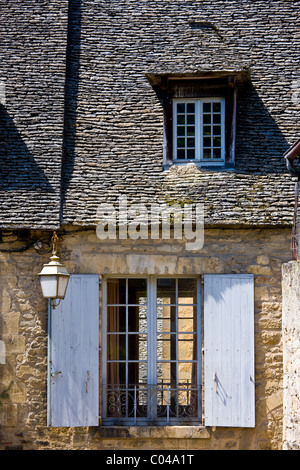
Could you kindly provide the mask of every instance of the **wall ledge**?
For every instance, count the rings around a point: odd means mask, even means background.
[[[134,439],[139,438],[162,439],[206,439],[210,438],[210,428],[202,426],[102,426],[97,429],[96,434],[98,438],[130,438]]]

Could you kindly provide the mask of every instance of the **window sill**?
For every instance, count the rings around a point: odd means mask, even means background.
[[[163,170],[168,171],[172,166],[183,167],[194,167],[202,170],[211,171],[230,171],[235,170],[235,168],[234,164],[226,163],[222,163],[208,164],[204,162],[186,161],[181,162],[175,161],[174,162],[165,164],[163,166]]]
[[[127,438],[135,439],[139,438],[160,439],[206,439],[210,438],[210,428],[202,426],[100,426],[97,430],[97,438],[116,438],[120,439]]]

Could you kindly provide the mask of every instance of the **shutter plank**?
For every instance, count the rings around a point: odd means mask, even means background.
[[[254,331],[254,306],[253,275],[204,275],[204,396],[205,424],[212,426],[225,426],[254,427]]]
[[[72,275],[70,279],[65,299],[51,312],[49,331],[49,381],[48,390],[49,394],[48,419],[48,424],[55,427],[62,426],[93,426],[98,425],[99,405],[99,277],[95,275]]]

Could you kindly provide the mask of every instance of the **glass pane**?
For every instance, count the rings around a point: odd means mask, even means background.
[[[194,113],[195,111],[195,104],[193,103],[187,103],[187,113]]]
[[[177,147],[185,147],[185,139],[183,138],[178,138],[177,141]]]
[[[221,138],[219,137],[213,137],[213,146],[216,147],[220,147],[221,145]]]
[[[126,302],[126,279],[108,279],[107,284],[107,304],[125,304]]]
[[[157,281],[157,297],[163,299],[158,302],[159,303],[168,304],[173,303],[171,304],[175,304],[176,300],[176,279],[174,278],[158,278]]]
[[[214,114],[213,117],[213,122],[214,124],[218,124],[221,123],[221,115],[219,114]]]
[[[125,334],[111,334],[107,335],[107,356],[108,360],[125,360],[126,358],[126,338]]]
[[[206,136],[210,136],[211,134],[211,126],[203,126],[203,134]]]
[[[203,103],[203,112],[211,112],[211,103]]]
[[[211,122],[211,114],[204,114],[203,117],[203,123],[206,124],[210,124]]]
[[[107,364],[107,384],[117,387],[118,385],[126,383],[126,364],[124,363],[117,363],[111,362]]]
[[[177,103],[177,113],[185,113],[185,103]]]
[[[180,334],[178,336],[178,360],[182,361],[186,361],[196,359],[196,335]]]
[[[220,112],[221,110],[221,103],[213,103],[213,110],[214,114],[216,112]]]
[[[214,149],[213,152],[213,158],[221,158],[221,149]]]
[[[146,304],[147,302],[147,280],[142,278],[140,279],[128,279],[128,304]]]
[[[195,122],[195,116],[193,115],[187,115],[187,124],[194,124]]]
[[[180,306],[178,314],[179,315],[178,322],[178,331],[181,332],[196,332],[197,330],[196,317],[196,307],[188,306]],[[193,318],[194,308],[195,310],[195,318]]]
[[[213,129],[213,135],[221,135],[221,126],[215,126],[214,124]]]
[[[130,334],[129,336],[128,334],[128,360],[146,360],[147,358],[147,335]]]
[[[171,330],[171,324],[170,311],[171,307],[167,306],[158,306],[157,309],[157,332],[159,333],[166,332],[170,332]]]
[[[177,334],[174,333],[170,334],[159,334],[157,338],[157,359],[160,360],[170,361],[174,360],[175,362],[177,353],[176,342],[176,335]]]
[[[193,138],[187,138],[187,147],[194,147],[195,145],[195,139]]]
[[[193,126],[188,126],[187,129],[187,136],[195,136],[195,127]]]
[[[190,159],[195,159],[195,149],[187,149],[187,158]]]
[[[177,151],[177,159],[185,159],[185,150],[179,149]]]
[[[128,331],[131,332],[147,332],[147,307],[143,305],[139,306],[129,306],[128,309]]]
[[[158,389],[163,389],[167,385],[171,383],[171,364],[169,363],[164,363],[158,362],[157,367],[157,381]]]
[[[185,127],[183,126],[178,126],[177,129],[177,135],[180,136],[185,136]]]
[[[211,158],[211,153],[210,149],[204,149],[203,154],[203,158]]]
[[[211,138],[209,137],[204,137],[203,140],[203,146],[206,147],[211,147]]]
[[[178,382],[179,386],[183,386],[185,385],[190,387],[192,383],[196,383],[195,379],[196,371],[196,363],[179,363],[178,366]]]
[[[189,303],[196,304],[197,302],[197,280],[194,278],[182,278],[178,279],[178,303]]]
[[[110,332],[122,332],[126,331],[126,307],[112,306],[108,306],[107,309],[107,331]]]
[[[184,125],[185,123],[185,115],[177,115],[177,124],[180,125]]]
[[[146,377],[146,373],[145,368],[146,364],[137,362],[133,362],[135,363],[129,363],[128,366],[128,382],[129,386],[136,385],[140,383],[145,381]],[[133,400],[133,395],[134,389],[132,389],[130,393],[131,394]]]

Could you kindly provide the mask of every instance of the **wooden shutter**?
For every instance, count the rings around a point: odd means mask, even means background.
[[[254,398],[255,394],[254,373],[254,281],[252,275],[204,275],[204,406],[205,424],[209,426],[221,426],[254,427],[255,423],[255,417]]]
[[[62,426],[94,426],[99,424],[99,277],[95,275],[77,275],[71,275],[65,299],[54,309],[50,309],[49,316],[49,362],[48,373],[49,377],[48,384],[48,424],[55,427]]]

